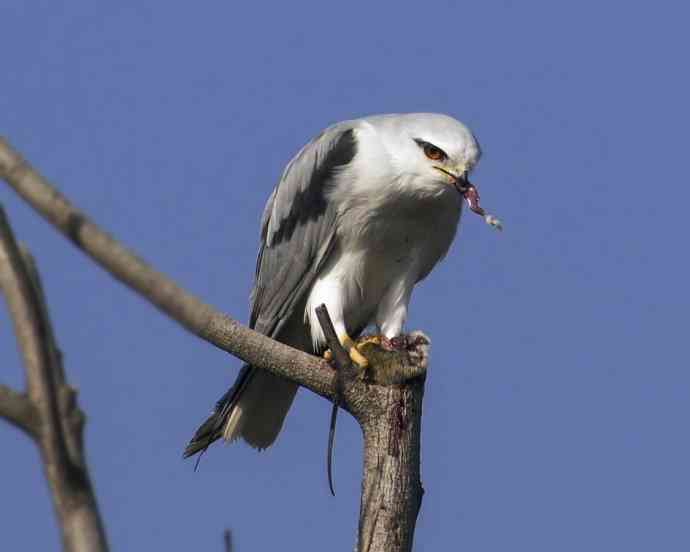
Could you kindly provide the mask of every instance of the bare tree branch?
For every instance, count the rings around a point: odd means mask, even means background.
[[[379,353],[379,358],[365,374],[349,369],[336,372],[326,361],[276,342],[241,325],[185,291],[165,276],[157,272],[102,231],[14,152],[4,140],[0,139],[0,175],[19,195],[79,248],[114,276],[197,336],[257,367],[297,383],[328,399],[339,403],[357,419],[364,433],[364,468],[357,550],[369,552],[404,552],[412,549],[415,521],[421,503],[422,489],[419,476],[421,409],[429,343],[424,336],[419,335],[391,344]],[[334,354],[343,354],[334,344]]]
[[[24,421],[28,432],[37,443],[62,533],[63,547],[68,552],[107,551],[106,539],[83,454],[82,438],[83,416],[77,407],[74,392],[66,386],[62,368],[45,307],[37,272],[31,260],[20,252],[3,210],[0,207],[0,287],[7,302],[24,365],[28,393],[23,397],[25,414],[30,421]],[[17,404],[17,397],[23,396],[11,391],[1,399],[12,399],[8,402],[0,400],[1,405]]]
[[[0,417],[5,419],[34,439],[37,435],[36,419],[37,417],[36,412],[31,402],[25,394],[18,393],[4,385],[0,385]]]
[[[37,211],[78,247],[106,270],[170,317],[201,338],[257,367],[292,380],[322,396],[331,399],[334,386],[334,372],[325,361],[277,342],[242,325],[211,307],[181,288],[170,279],[153,269],[90,221],[87,216],[75,208],[54,188],[13,150],[5,140],[0,137],[0,176]]]

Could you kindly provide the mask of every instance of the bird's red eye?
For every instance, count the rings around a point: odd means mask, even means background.
[[[422,149],[427,158],[434,161],[439,161],[443,162],[448,159],[448,155],[441,149],[431,143],[430,143],[418,138],[414,138],[414,140],[418,146]]]
[[[439,161],[444,161],[448,158],[444,151],[430,143],[423,143],[423,150],[425,154],[430,160]]]

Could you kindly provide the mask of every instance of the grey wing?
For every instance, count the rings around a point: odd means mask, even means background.
[[[252,292],[250,326],[265,334],[298,347],[311,342],[310,336],[303,335],[295,342],[295,330],[301,335],[301,313],[295,310],[303,307],[306,296],[334,244],[336,233],[337,206],[331,204],[327,197],[329,189],[338,185],[338,173],[355,158],[357,147],[353,123],[341,123],[326,130],[303,148],[288,165],[268,201],[262,218],[261,245],[257,261],[255,286]],[[268,447],[277,437],[297,389],[294,384],[245,364],[233,385],[217,403],[213,413],[199,428],[185,450],[185,458],[203,450],[222,436],[230,440],[241,436],[251,445],[260,449]]]
[[[357,149],[354,125],[346,122],[330,127],[305,146],[289,163],[266,205],[262,219],[261,242],[257,263],[255,288],[252,292],[250,326],[265,334],[276,336],[297,307],[302,304],[309,289],[333,246],[336,233],[337,206],[329,204],[328,191],[339,183],[337,174],[354,159]]]

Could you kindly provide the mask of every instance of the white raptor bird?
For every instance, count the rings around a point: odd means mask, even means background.
[[[255,286],[251,295],[251,328],[296,348],[317,354],[324,351],[325,340],[314,310],[322,303],[327,306],[339,338],[355,362],[362,366],[367,363],[352,342],[368,325],[375,325],[381,334],[390,339],[402,333],[414,284],[424,279],[447,252],[456,233],[464,198],[479,213],[478,194],[467,178],[480,159],[480,146],[466,126],[443,114],[417,113],[373,116],[334,124],[310,142],[290,161],[267,202],[261,222],[261,243],[257,262]],[[297,390],[297,385],[245,364],[234,384],[218,402],[214,412],[196,433],[184,452],[186,457],[205,449],[220,437],[231,440],[241,437],[254,448],[263,449],[274,443]]]

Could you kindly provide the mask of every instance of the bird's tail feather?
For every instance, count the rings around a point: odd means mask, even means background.
[[[240,372],[234,383],[222,397],[217,401],[213,412],[202,424],[197,430],[184,451],[183,457],[187,458],[199,452],[203,452],[214,442],[223,436],[225,426],[243,390],[250,381],[253,369],[250,365],[245,365]]]
[[[245,364],[233,385],[216,404],[214,411],[196,432],[184,452],[185,458],[206,450],[212,443],[221,438],[232,441],[241,436],[249,444],[255,448],[264,449],[273,443],[282,427],[284,419],[293,401],[297,388],[296,384]]]

